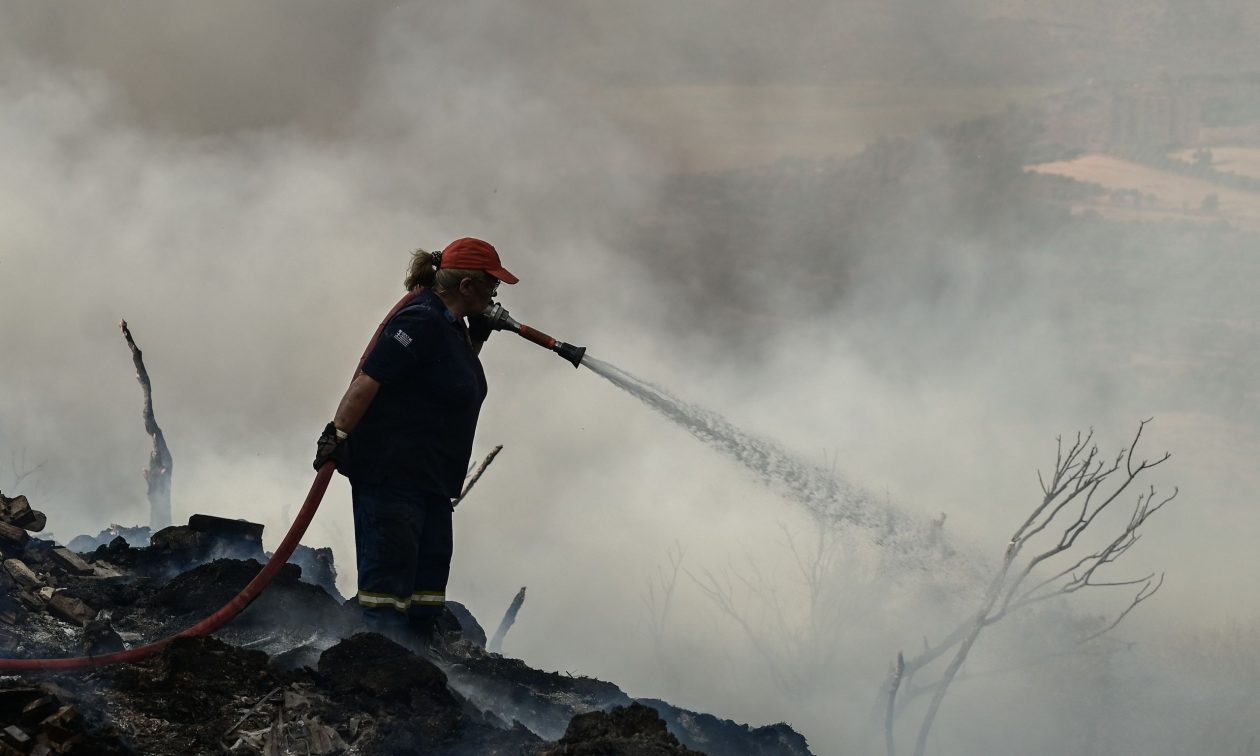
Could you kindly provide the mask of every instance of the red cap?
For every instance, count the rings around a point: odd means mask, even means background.
[[[500,281],[509,284],[517,284],[519,279],[503,267],[496,249],[490,243],[475,238],[468,237],[454,240],[442,251],[441,267],[449,269],[480,270],[488,273]]]

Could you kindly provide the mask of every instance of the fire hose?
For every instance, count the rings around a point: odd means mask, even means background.
[[[267,588],[295,550],[312,521],[325,493],[336,465],[330,461],[319,469],[300,510],[281,543],[263,568],[235,597],[213,614],[194,625],[174,635],[139,647],[101,655],[59,658],[31,659],[0,659],[0,673],[73,670],[143,660],[159,653],[176,639],[208,635],[220,629],[243,611]],[[497,330],[511,330],[532,342],[555,352],[578,367],[586,349],[564,343],[512,319],[501,305],[496,303],[484,313],[491,319],[492,327]],[[412,291],[396,304],[379,326],[359,362],[359,371],[390,320],[418,296],[419,291]]]

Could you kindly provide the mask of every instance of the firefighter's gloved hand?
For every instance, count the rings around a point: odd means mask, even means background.
[[[470,314],[468,317],[468,331],[470,339],[474,344],[486,342],[492,332],[491,322],[489,318],[482,314]]]
[[[339,468],[345,463],[345,440],[349,435],[337,430],[333,422],[329,422],[317,442],[317,451],[313,464],[314,470],[319,471],[329,460],[334,461]]]

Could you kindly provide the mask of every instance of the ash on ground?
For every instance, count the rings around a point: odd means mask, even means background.
[[[408,648],[360,628],[357,610],[336,593],[334,564],[329,550],[305,549],[280,571],[272,585],[230,624],[210,637],[178,639],[147,660],[58,674],[47,673],[0,677],[0,753],[32,754],[373,754],[668,755],[797,756],[811,753],[804,738],[784,724],[756,728],[647,699],[633,700],[611,682],[531,669],[524,662],[485,651],[485,633],[465,607],[452,603],[433,646]],[[49,658],[103,654],[135,647],[174,635],[219,609],[255,576],[268,556],[261,550],[261,525],[201,515],[156,533],[114,526],[97,537],[85,536],[71,543],[94,547],[81,553],[28,535],[27,529],[43,529],[45,518],[21,498],[0,497],[0,658]],[[123,536],[143,533],[146,545],[133,545]]]

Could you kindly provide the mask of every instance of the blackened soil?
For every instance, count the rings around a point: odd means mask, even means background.
[[[456,702],[446,685],[446,676],[430,662],[377,634],[361,633],[328,649],[320,657],[318,671],[332,690],[344,696],[359,696],[379,701],[409,701],[438,709],[454,707]]]
[[[317,586],[300,581],[301,570],[293,564],[285,564],[269,587],[233,621],[233,628],[244,628],[275,624],[296,632],[303,627],[312,632],[337,632],[345,628],[351,618],[338,602]],[[261,571],[263,565],[253,560],[219,559],[194,568],[173,578],[144,602],[146,607],[157,610],[172,618],[170,628],[179,629],[227,604]]]
[[[446,668],[453,688],[476,701],[482,707],[492,711],[505,721],[519,721],[549,741],[561,737],[575,715],[631,703],[631,699],[614,684],[587,677],[540,671],[529,667],[522,661],[484,652],[476,648],[469,648]]]
[[[377,634],[362,633],[340,643],[324,652],[319,661],[318,676],[321,684],[338,703],[338,708],[368,713],[377,724],[376,732],[359,745],[366,754],[427,753],[444,754],[535,754],[543,741],[523,728],[501,729],[498,722],[488,719],[476,708],[448,688],[446,677],[435,665]],[[337,711],[322,712],[331,725],[337,724]]]
[[[564,736],[553,746],[543,751],[544,756],[705,756],[702,752],[692,750],[684,746],[668,731],[665,723],[654,709],[637,703],[624,707],[617,707],[607,712],[599,711],[579,715],[573,718]]]
[[[300,691],[311,707],[300,716],[303,722],[314,721],[335,731],[345,745],[366,756],[407,753],[465,756],[495,755],[535,756],[545,743],[523,727],[506,728],[446,688],[444,673],[428,662],[377,634],[359,634],[328,649],[321,658],[319,671],[276,672],[265,653],[238,648],[211,637],[176,639],[156,657],[134,664],[107,667],[89,675],[63,675],[53,679],[75,693],[62,693],[62,699],[77,702],[97,723],[84,729],[79,754],[139,753],[154,756],[222,753],[240,736],[286,719],[285,695]],[[239,752],[296,753],[271,734],[257,735],[259,748]],[[5,695],[0,684],[0,710],[17,709],[39,693]]]
[[[102,668],[99,680],[110,689],[116,718],[131,723],[132,745],[140,752],[160,756],[218,751],[220,740],[234,722],[238,709],[252,704],[283,682],[268,670],[266,654],[234,647],[211,637],[175,639],[157,656],[139,663]],[[143,724],[149,721],[169,723],[150,731]]]
[[[215,637],[175,639],[152,659],[60,675],[34,675],[0,679],[0,711],[57,686],[59,699],[83,713],[64,752],[166,756],[213,753],[301,753],[318,740],[324,752],[371,754],[424,753],[457,756],[564,754],[690,755],[688,748],[747,756],[809,754],[801,738],[784,725],[755,729],[661,705],[662,714],[632,703],[616,685],[591,678],[534,670],[519,661],[488,653],[452,614],[438,624],[445,641],[429,660],[372,633],[349,636],[358,619],[320,588],[300,581],[298,568],[288,566],[252,605]],[[260,562],[219,559],[177,574],[162,551],[186,543],[201,548],[201,535],[187,529],[167,529],[150,549],[133,549],[120,541],[98,549],[94,556],[122,574],[119,578],[69,575],[41,545],[26,548],[21,558],[52,587],[112,615],[91,621],[132,647],[182,630],[229,602],[261,570]],[[32,605],[0,631],[0,646],[7,655],[49,657],[81,654],[84,631]],[[12,580],[0,584],[0,596],[12,602],[23,597]]]
[[[691,712],[659,700],[641,698],[639,702],[655,710],[684,745],[727,756],[809,756],[810,752],[806,739],[786,724],[782,723],[754,728],[707,714]]]

